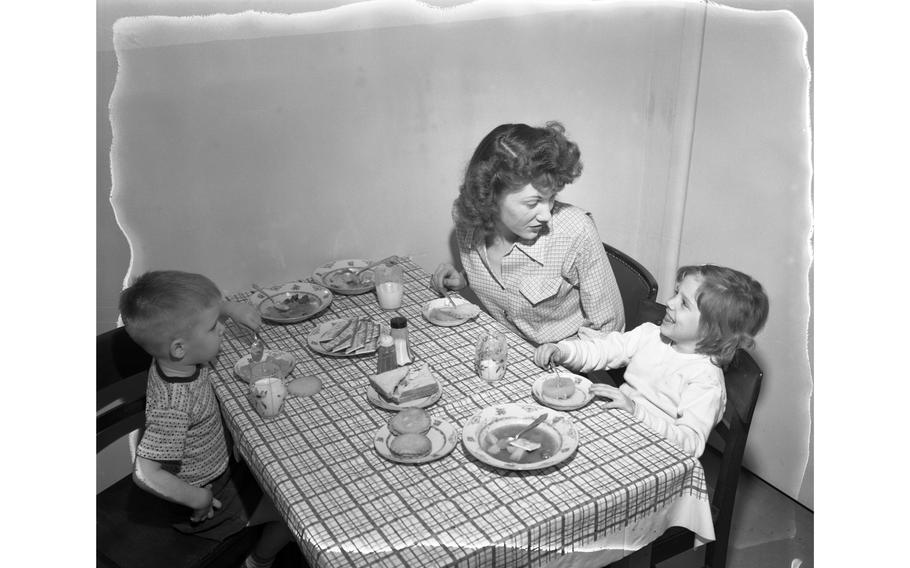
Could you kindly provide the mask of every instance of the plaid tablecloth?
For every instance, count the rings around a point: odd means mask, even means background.
[[[247,399],[247,384],[233,375],[233,364],[248,351],[251,333],[230,321],[215,368],[214,386],[226,421],[245,460],[294,533],[310,565],[324,567],[478,566],[487,567],[541,566],[564,560],[564,555],[620,535],[620,540],[634,540],[622,533],[652,531],[627,548],[626,554],[660,534],[667,522],[665,514],[712,540],[705,481],[702,467],[624,411],[604,409],[597,399],[582,409],[569,412],[579,433],[579,448],[571,458],[551,468],[526,472],[499,471],[473,458],[460,442],[449,456],[426,464],[403,465],[384,460],[373,448],[373,436],[394,414],[376,407],[366,400],[367,375],[375,371],[375,356],[331,357],[310,352],[305,335],[321,322],[340,317],[368,316],[386,323],[394,314],[406,316],[415,355],[430,364],[442,381],[443,397],[427,411],[460,427],[479,409],[506,402],[534,403],[530,386],[543,372],[532,363],[533,348],[486,314],[458,327],[436,327],[421,318],[422,306],[437,295],[428,288],[429,274],[406,259],[402,309],[381,311],[373,293],[356,296],[336,295],[330,307],[317,318],[294,325],[263,325],[260,331],[269,348],[292,352],[299,360],[290,377],[316,375],[324,382],[316,397],[289,397],[280,417],[261,419]],[[508,374],[501,382],[488,384],[478,379],[473,369],[474,341],[482,329],[495,329],[510,337]]]

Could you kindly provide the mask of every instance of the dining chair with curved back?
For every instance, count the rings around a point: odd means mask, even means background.
[[[164,509],[173,505],[137,487],[131,475],[127,475],[96,495],[96,566],[107,568],[177,567],[190,568],[238,567],[254,543],[256,535],[249,528],[221,542],[180,533],[163,520],[169,518]],[[144,427],[147,373],[152,358],[134,342],[122,327],[96,336],[96,453],[100,453],[114,442]]]
[[[713,492],[709,492],[716,539],[705,547],[705,566],[712,568],[725,568],[732,519],[744,452],[755,408],[760,392],[763,374],[761,369],[748,352],[740,348],[724,372],[724,379],[727,395],[727,403],[722,421],[714,428],[709,443],[713,445],[717,442],[721,443],[719,467]],[[689,530],[679,527],[671,527],[651,545],[651,566],[692,549],[694,545],[694,534]]]

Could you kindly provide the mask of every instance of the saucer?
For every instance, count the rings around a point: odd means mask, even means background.
[[[377,453],[384,458],[397,463],[408,464],[418,464],[433,461],[448,455],[457,444],[459,437],[457,429],[452,423],[433,417],[429,431],[425,434],[431,442],[431,450],[428,455],[412,458],[399,456],[391,452],[389,447],[395,436],[391,433],[387,424],[381,427],[374,435],[374,447]]]

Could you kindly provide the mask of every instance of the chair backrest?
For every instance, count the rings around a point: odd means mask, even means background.
[[[626,325],[626,330],[630,330],[647,321],[653,321],[653,316],[645,314],[643,308],[644,304],[654,304],[658,291],[658,285],[655,278],[646,268],[633,258],[605,243],[603,245],[610,262],[619,290],[623,302]]]
[[[743,456],[754,411],[759,395],[763,376],[763,372],[748,352],[741,349],[736,352],[732,361],[724,371],[724,377],[727,396],[727,403],[722,421],[713,430],[723,442],[721,461],[714,493],[711,498],[715,529],[716,540],[708,545],[706,552],[706,565],[719,568],[725,565],[731,523]]]
[[[100,452],[111,443],[135,430],[144,426],[145,412],[145,398],[147,383],[147,374],[152,358],[128,336],[124,328],[120,327],[97,336],[96,345],[96,452]]]

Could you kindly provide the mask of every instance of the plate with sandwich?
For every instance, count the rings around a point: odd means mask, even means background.
[[[422,312],[423,317],[432,324],[439,326],[453,327],[463,324],[469,320],[477,317],[481,311],[480,307],[463,299],[453,297],[451,302],[446,298],[441,298],[432,300],[424,305]]]
[[[339,318],[320,323],[307,334],[306,338],[309,348],[319,354],[338,357],[345,357],[368,354],[375,352],[380,334],[384,331],[389,333],[384,324],[365,318]]]
[[[457,428],[450,422],[437,418],[427,419],[427,427],[419,431],[397,432],[391,422],[381,427],[374,435],[374,447],[377,453],[384,458],[394,462],[406,464],[416,464],[430,462],[441,458],[452,452],[460,437]]]
[[[382,373],[369,376],[370,385],[366,387],[366,396],[369,402],[380,408],[396,411],[407,408],[426,408],[437,402],[442,397],[442,385],[428,364],[420,360],[409,365],[404,366]]]

